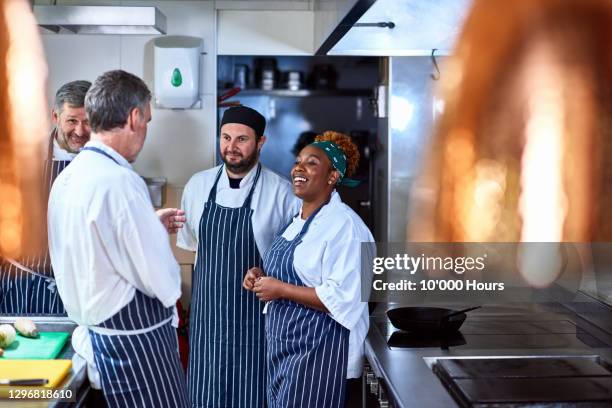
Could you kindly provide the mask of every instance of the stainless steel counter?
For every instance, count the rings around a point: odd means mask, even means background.
[[[63,382],[60,386],[61,389],[72,390],[75,396],[75,402],[47,401],[12,401],[4,399],[0,399],[0,407],[30,407],[34,408],[45,407],[54,407],[79,406],[85,398],[89,389],[89,384],[85,367],[81,367],[78,371],[73,367]],[[62,331],[72,333],[77,325],[66,317],[42,316],[27,316],[38,325],[39,331]],[[60,359],[72,359],[74,352],[69,339],[63,350],[58,357]],[[13,323],[17,316],[0,316],[0,324]]]
[[[371,317],[370,328],[365,347],[366,357],[375,374],[384,385],[391,406],[400,407],[445,408],[458,406],[431,368],[437,359],[453,357],[536,356],[599,356],[608,363],[612,363],[612,331],[607,331],[612,325],[612,308],[584,297],[585,303],[577,302],[570,304],[539,304],[508,306],[486,306],[469,314],[458,338],[445,345],[447,349],[439,347],[426,347],[413,341],[403,345],[401,336],[395,335],[389,346],[388,341],[396,330],[387,320],[383,310]]]

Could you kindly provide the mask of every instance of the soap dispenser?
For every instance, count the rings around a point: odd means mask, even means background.
[[[200,58],[202,44],[202,40],[196,37],[180,36],[163,36],[154,40],[154,82],[155,104],[157,108],[179,109],[200,108],[199,88]]]

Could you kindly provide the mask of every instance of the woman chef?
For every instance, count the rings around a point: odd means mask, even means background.
[[[248,271],[243,284],[245,288],[254,292],[261,301],[271,301],[267,306],[266,327],[268,376],[267,399],[269,407],[307,406],[326,407],[343,406],[346,393],[346,378],[360,377],[363,354],[363,343],[368,328],[367,303],[361,301],[361,261],[362,242],[373,242],[372,235],[358,215],[343,203],[335,189],[337,185],[354,185],[356,181],[344,178],[353,173],[359,160],[359,152],[348,136],[334,132],[327,132],[302,149],[291,172],[294,193],[303,200],[301,211],[274,241],[264,257],[263,271],[255,267]],[[372,246],[362,246],[370,254]]]

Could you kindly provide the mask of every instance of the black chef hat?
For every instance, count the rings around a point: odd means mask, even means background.
[[[266,122],[265,118],[260,113],[253,109],[245,106],[238,106],[236,107],[232,107],[226,110],[223,115],[220,126],[230,123],[236,123],[248,126],[254,130],[258,138],[262,136],[264,133]]]

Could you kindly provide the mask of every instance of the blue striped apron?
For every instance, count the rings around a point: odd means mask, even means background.
[[[16,265],[10,263],[6,260],[0,258],[0,314],[17,314],[21,315],[42,314],[65,315],[65,308],[58,293],[55,289],[54,275],[52,270],[48,248],[45,248],[41,254],[24,258],[17,261],[20,265],[35,272],[37,275],[27,272]],[[49,159],[43,165],[44,197],[48,197],[51,186],[57,177],[71,161],[57,161]]]
[[[199,238],[197,258],[194,275],[190,320],[190,344],[188,374],[188,386],[192,407],[263,407],[265,403],[265,342],[263,306],[253,292],[242,290],[242,280],[247,270],[252,267],[261,267],[262,263],[253,234],[251,199],[262,169],[259,163],[253,184],[242,207],[234,208],[223,207],[216,203],[217,185],[224,167],[220,168],[203,209],[199,227]]]
[[[267,401],[269,408],[304,407],[342,407],[345,402],[349,331],[325,313],[286,299],[279,299],[269,303],[266,316],[267,361],[268,365],[267,376],[268,380]],[[293,263],[295,249],[300,243],[320,208],[308,218],[300,232],[293,240],[289,241],[282,237],[282,233],[276,237],[264,258],[264,270],[267,275],[296,286],[305,286],[296,272]]]
[[[96,366],[99,372],[102,390],[109,407],[189,407],[185,379],[180,362],[176,329],[171,326],[173,307],[165,308],[159,300],[148,296],[137,290],[133,300],[112,317],[101,323],[96,327],[121,331],[144,331],[137,334],[102,334],[89,329]],[[151,330],[156,325],[160,326]]]
[[[117,313],[96,327],[110,331],[108,335],[89,329],[96,366],[99,372],[103,394],[110,407],[188,407],[185,378],[180,363],[176,330],[171,324],[173,307],[166,308],[158,299],[152,298],[136,290],[133,299]],[[87,146],[82,150],[89,150],[103,155],[119,164],[112,156],[97,147]]]

